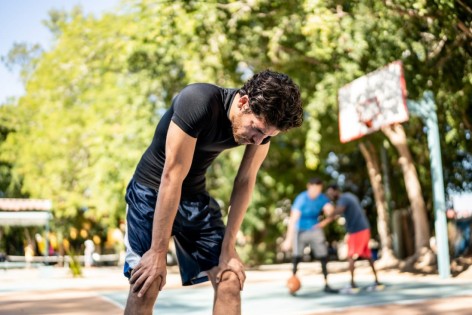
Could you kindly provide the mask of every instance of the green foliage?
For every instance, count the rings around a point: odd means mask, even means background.
[[[117,225],[117,220],[123,217],[125,206],[122,196],[126,185],[132,173],[132,168],[151,136],[154,127],[151,117],[155,105],[148,99],[154,83],[139,75],[131,75],[126,69],[126,57],[122,52],[131,50],[133,46],[126,29],[120,26],[127,21],[117,21],[113,15],[105,15],[100,21],[76,13],[68,23],[61,23],[61,33],[53,50],[42,55],[35,69],[27,83],[25,96],[21,97],[15,107],[16,115],[5,116],[8,124],[17,126],[15,132],[10,133],[2,145],[0,156],[3,161],[14,164],[14,175],[22,179],[22,191],[34,197],[53,199],[55,218],[75,218],[79,210],[87,210],[86,215],[105,225]]]
[[[222,86],[238,87],[254,72],[267,68],[289,74],[301,88],[306,114],[304,127],[273,138],[269,155],[260,172],[252,203],[242,227],[244,252],[247,261],[253,264],[275,261],[278,241],[284,233],[291,200],[304,188],[307,178],[315,175],[354,187],[370,214],[375,214],[372,195],[363,160],[358,150],[356,141],[341,146],[338,131],[337,90],[350,81],[395,60],[403,60],[409,98],[417,99],[426,88],[433,91],[437,101],[446,182],[450,189],[466,189],[471,181],[472,84],[471,7],[464,1],[441,0],[283,1],[170,1],[126,0],[119,11],[97,18],[86,16],[77,8],[71,12],[52,11],[46,25],[55,37],[53,48],[45,52],[36,46],[23,44],[13,48],[5,62],[22,67],[26,93],[14,103],[0,106],[0,192],[6,196],[25,195],[53,200],[55,218],[64,231],[87,220],[104,229],[124,219],[124,190],[139,158],[151,140],[155,125],[175,94],[185,85],[194,82],[212,82]],[[209,171],[207,184],[210,192],[226,208],[243,150],[232,150],[221,155]],[[426,137],[420,120],[412,118],[405,126],[426,199],[430,200],[431,183]],[[392,193],[396,207],[408,206],[395,152],[388,147]],[[385,139],[379,134],[369,136],[369,141],[381,145]],[[339,228],[333,227],[333,235],[339,235]]]
[[[83,275],[81,262],[79,260],[76,252],[72,249],[70,251],[69,249],[68,255],[70,259],[69,264],[69,268],[71,272],[73,277],[80,277]]]

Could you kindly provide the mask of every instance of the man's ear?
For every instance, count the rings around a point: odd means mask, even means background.
[[[240,97],[238,101],[238,108],[242,110],[249,109],[249,99],[248,95],[244,95]]]

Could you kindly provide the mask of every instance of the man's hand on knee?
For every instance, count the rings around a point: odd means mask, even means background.
[[[220,280],[217,284],[216,281],[216,277],[217,271],[215,266],[215,272],[213,273],[213,277],[209,276],[212,282],[214,290],[217,292],[219,297],[222,298],[224,293],[228,297],[233,297],[240,296],[240,292],[241,290],[239,277],[236,274],[236,273],[230,270],[226,270],[221,273]]]
[[[226,284],[232,287],[239,292],[241,290],[240,285],[240,280],[236,273],[230,270],[225,270],[221,275],[220,284]]]
[[[159,292],[164,287],[166,280],[166,276],[167,272],[166,268],[166,257],[158,253],[153,252],[150,250],[144,254],[142,258],[140,263],[134,268],[130,280],[130,284],[133,285],[133,291],[134,293],[138,292],[138,297],[144,296],[153,283],[157,281],[159,285]]]
[[[240,259],[235,250],[230,251],[232,252],[227,253],[223,252],[220,256],[220,262],[217,268],[216,280],[216,284],[220,283],[223,279],[223,275],[226,271],[230,271],[236,275],[240,285],[240,290],[243,290],[244,284],[246,277],[243,264]]]
[[[214,306],[213,313],[215,315],[241,315],[241,296],[240,281],[238,277],[234,272],[230,270],[225,270],[221,275],[220,281],[218,284],[214,284],[215,294]]]

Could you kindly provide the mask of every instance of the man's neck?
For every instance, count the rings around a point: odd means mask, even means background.
[[[236,116],[236,112],[238,109],[238,105],[237,107],[240,98],[241,98],[239,94],[240,93],[236,93],[232,102],[230,106],[229,114],[228,117],[231,122],[233,121],[235,114]]]

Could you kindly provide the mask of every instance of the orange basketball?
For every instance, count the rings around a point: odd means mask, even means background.
[[[296,275],[294,275],[290,277],[287,282],[287,286],[289,290],[290,294],[293,294],[299,290],[300,290],[301,286],[301,283],[299,279]]]

